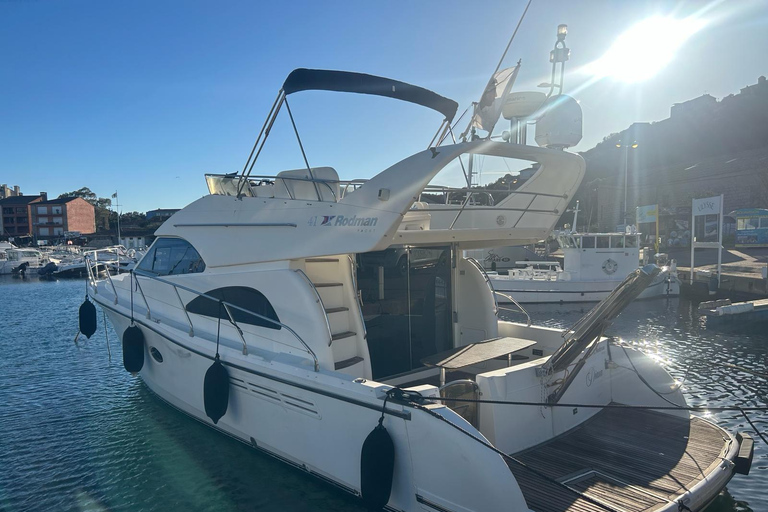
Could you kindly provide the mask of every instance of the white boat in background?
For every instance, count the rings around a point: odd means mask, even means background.
[[[17,273],[21,274],[25,274],[32,271],[36,272],[41,268],[50,263],[42,252],[33,248],[8,248],[4,250],[5,259],[0,259],[0,275]]]
[[[128,250],[123,245],[117,245],[95,250],[86,251],[90,257],[89,259],[82,257],[66,260],[59,263],[56,269],[51,272],[51,277],[56,278],[80,278],[89,276],[87,266],[90,265],[93,273],[103,273],[110,272],[114,274],[124,272],[128,272],[134,268],[139,258],[145,253],[132,249]]]
[[[556,237],[563,255],[563,267],[556,261],[514,261],[518,268],[511,268],[505,271],[489,271],[488,275],[496,291],[512,296],[518,303],[542,303],[597,302],[607,297],[627,276],[638,268],[640,261],[640,233],[588,233],[560,232]],[[642,299],[679,296],[680,284],[674,259],[668,266],[660,254],[656,261],[660,268],[660,272],[638,298]],[[505,251],[517,248],[498,248],[485,251],[485,269],[489,268],[488,261],[494,262],[508,260]]]
[[[4,264],[7,260],[7,256],[6,251],[10,249],[16,249],[17,247],[13,244],[9,242],[4,241],[0,241],[0,274],[2,274],[2,269]]]
[[[491,511],[568,510],[624,510],[633,501],[656,511],[701,510],[716,497],[736,471],[749,470],[747,437],[737,438],[704,419],[689,415],[680,387],[655,359],[603,337],[603,330],[658,272],[654,265],[637,271],[572,329],[563,331],[500,320],[494,292],[482,267],[461,255],[467,249],[539,241],[550,232],[584,177],[585,164],[551,128],[558,123],[559,107],[547,109],[549,126],[538,147],[484,140],[432,145],[365,180],[344,183],[330,166],[281,171],[269,177],[250,174],[274,121],[291,95],[307,89],[372,94],[428,106],[445,116],[440,133],[448,135],[458,104],[423,88],[390,79],[349,72],[298,69],[285,80],[242,175],[206,175],[210,193],[171,216],[156,232],[157,238],[133,272],[89,279],[88,296],[104,310],[123,340],[124,365],[165,402],[216,429],[359,497],[371,508],[393,511]],[[538,163],[534,176],[493,205],[430,203],[418,201],[445,168],[460,169],[473,158],[497,159],[499,166]],[[390,250],[396,263],[416,249],[425,250],[405,270],[388,273],[371,258],[367,269],[358,268],[356,256]],[[81,331],[88,336],[96,330],[96,311],[88,300],[81,308]],[[662,411],[613,409],[614,404],[682,408]],[[440,188],[448,194],[472,195],[474,187]],[[573,120],[572,109],[560,119]]]

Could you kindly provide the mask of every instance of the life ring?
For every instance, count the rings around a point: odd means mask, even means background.
[[[612,259],[609,258],[603,263],[602,268],[604,272],[608,275],[612,275],[613,274],[617,271],[618,267],[618,263]]]

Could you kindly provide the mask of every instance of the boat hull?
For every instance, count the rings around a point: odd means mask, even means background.
[[[362,444],[380,420],[382,403],[380,384],[314,372],[310,364],[306,369],[262,359],[253,354],[246,357],[258,362],[246,365],[227,348],[222,347],[221,356],[230,377],[229,405],[226,414],[214,425],[206,415],[203,400],[203,379],[213,360],[215,346],[208,341],[197,343],[193,337],[180,338],[169,334],[173,329],[136,319],[144,335],[144,365],[139,375],[152,392],[175,408],[212,427],[357,496],[361,496],[360,473]],[[489,450],[478,450],[477,441],[420,410],[389,402],[383,425],[392,437],[395,448],[394,478],[388,510],[418,510],[426,503],[434,504],[437,510],[467,511],[496,510],[509,507],[513,510],[527,510],[524,498],[515,479],[500,456]],[[468,487],[461,472],[448,477],[435,467],[460,467],[468,459],[475,461],[482,478]],[[130,319],[107,303],[99,303],[107,312],[117,331],[122,333],[130,324]],[[482,439],[482,435],[445,406],[436,406],[436,412]],[[355,386],[363,391],[350,392]],[[153,354],[159,353],[162,362]]]
[[[594,281],[572,281],[564,280],[512,279],[505,276],[490,275],[490,279],[494,289],[502,293],[510,295],[520,303],[562,303],[599,302],[608,296],[621,281],[612,280]],[[680,283],[676,275],[672,275],[667,271],[662,271],[646,289],[639,295],[639,299],[661,298],[678,296],[680,292]],[[499,302],[505,302],[503,297],[499,297]]]
[[[276,354],[272,359],[260,357],[256,348],[246,357],[223,339],[220,353],[230,377],[229,408],[216,425],[204,413],[203,392],[204,375],[214,359],[215,343],[189,335],[164,322],[144,319],[143,315],[135,320],[144,335],[144,364],[139,374],[150,390],[173,407],[211,427],[357,496],[361,496],[360,474],[362,445],[382,414],[381,384],[327,372],[314,372],[310,365],[285,364]],[[428,411],[411,405],[389,402],[383,425],[394,440],[395,452],[394,480],[387,510],[432,510],[465,511],[504,510],[527,511],[539,494],[527,495],[502,457],[476,443],[479,439],[508,453],[517,452],[523,439],[512,423],[499,416],[488,439],[448,408],[434,403]],[[652,392],[636,383],[622,352],[614,350],[613,357],[620,365],[603,373],[598,369],[605,368],[606,349],[598,347],[585,365],[591,378],[576,380],[564,397],[565,402],[652,402]],[[538,395],[540,380],[533,370],[539,365],[533,362],[519,369],[504,368],[477,376],[485,399],[512,399],[536,402],[537,396],[523,396],[530,391]],[[539,407],[521,410],[498,404],[486,410],[496,415],[513,414],[528,424],[544,423],[534,431],[545,432],[547,426],[557,426],[554,439],[569,432],[597,412],[587,409],[577,415],[571,409],[555,408],[543,416]],[[691,510],[698,510],[724,487],[733,472],[732,461],[739,446],[729,439],[722,464],[683,496]],[[633,363],[656,388],[673,380],[666,372],[640,353],[633,353]],[[131,322],[126,310],[100,299],[93,298],[105,309],[119,334],[125,331]],[[439,468],[458,468],[472,466],[472,479],[464,471],[444,471]],[[526,430],[527,446],[538,444]],[[688,416],[684,411],[673,411],[682,421]],[[495,392],[511,392],[510,396],[495,396]],[[517,384],[529,391],[520,395]],[[684,402],[678,390],[675,400]],[[490,426],[491,417],[480,420]],[[497,379],[499,386],[486,379]]]

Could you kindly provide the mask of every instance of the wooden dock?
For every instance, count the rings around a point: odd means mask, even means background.
[[[762,330],[768,323],[768,299],[762,299],[733,303],[729,299],[720,300],[700,303],[698,307],[698,313],[706,318],[706,326],[710,328],[729,330]]]
[[[729,298],[733,300],[746,300],[760,298],[768,296],[768,280],[762,278],[759,273],[734,272],[724,267],[719,287],[714,297],[709,292],[709,279],[714,273],[705,273],[696,272],[693,286],[689,284],[690,269],[685,267],[678,267],[678,276],[682,282],[681,295],[699,301],[705,301],[715,298]]]
[[[721,429],[699,418],[685,419],[653,411],[629,409],[605,409],[571,432],[513,456],[535,470],[615,510],[630,512],[652,511],[665,505],[696,484],[719,464],[726,453],[728,436]],[[581,498],[577,493],[547,480],[511,460],[508,463],[518,482],[530,508],[537,512],[605,512],[606,508]]]

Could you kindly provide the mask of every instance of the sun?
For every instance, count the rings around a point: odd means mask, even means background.
[[[667,17],[655,16],[639,22],[620,35],[603,56],[587,66],[587,72],[599,78],[608,77],[629,83],[647,80],[655,75],[670,63],[683,43],[707,24],[704,20],[694,18],[676,19]]]

